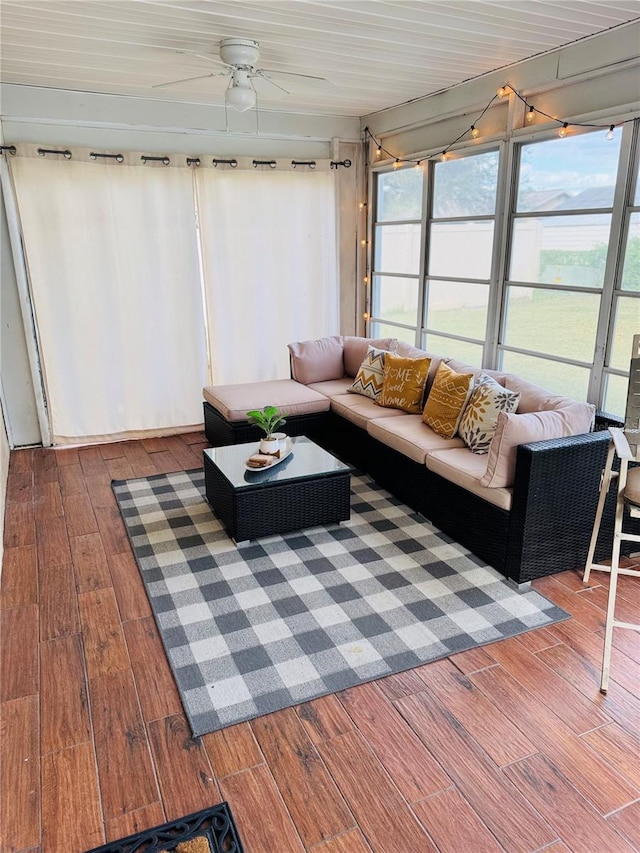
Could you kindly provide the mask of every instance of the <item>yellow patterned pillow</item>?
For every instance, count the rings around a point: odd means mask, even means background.
[[[392,353],[387,353],[385,359],[382,391],[376,402],[381,406],[400,409],[410,413],[420,413],[426,380],[431,362],[431,358],[411,358],[399,356]]]
[[[474,377],[472,373],[458,374],[442,362],[438,367],[435,378],[424,409],[422,420],[438,434],[447,438],[451,438],[455,436],[466,405],[471,395],[473,388]]]

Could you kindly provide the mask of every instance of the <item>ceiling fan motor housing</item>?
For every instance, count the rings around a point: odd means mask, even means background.
[[[258,41],[238,37],[224,39],[220,42],[219,49],[219,56],[224,63],[231,66],[251,68],[255,66],[259,58],[260,53]]]

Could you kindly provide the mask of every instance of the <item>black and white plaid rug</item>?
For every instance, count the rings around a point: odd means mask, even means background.
[[[346,523],[261,539],[238,547],[229,539],[204,499],[204,476],[201,470],[112,483],[194,736],[199,735],[459,652],[567,618],[567,614],[532,589],[516,590],[503,577],[364,476],[352,476],[351,520]]]

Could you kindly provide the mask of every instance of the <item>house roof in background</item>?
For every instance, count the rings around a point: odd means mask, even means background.
[[[258,40],[261,47],[259,66],[277,71],[325,77],[333,84],[322,91],[300,86],[295,79],[287,81],[288,96],[261,85],[258,95],[259,108],[344,116],[361,116],[439,91],[504,66],[640,18],[639,0],[435,0],[279,0],[69,0],[1,0],[0,41],[0,81],[7,83],[196,103],[223,104],[228,77],[217,76],[156,89],[154,85],[224,70],[216,61],[220,39],[236,36]]]

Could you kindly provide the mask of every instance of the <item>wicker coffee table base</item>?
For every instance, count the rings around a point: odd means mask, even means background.
[[[238,542],[348,520],[350,516],[350,475],[348,471],[288,482],[258,484],[253,488],[234,489],[216,465],[205,454],[204,459],[205,487],[207,500],[216,515],[221,521],[231,538]]]

